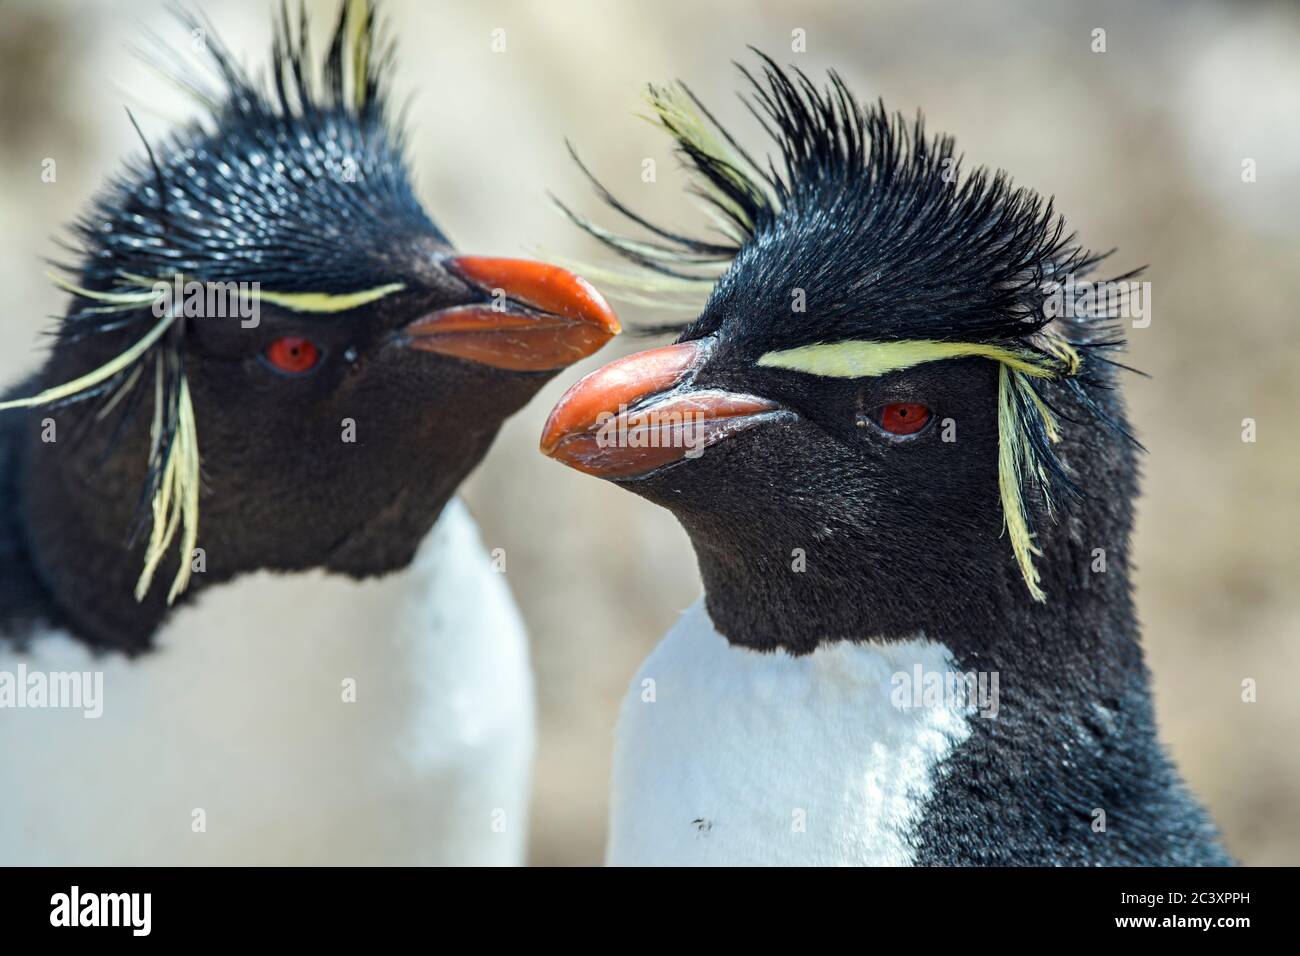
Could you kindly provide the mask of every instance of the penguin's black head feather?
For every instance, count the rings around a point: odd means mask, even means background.
[[[50,414],[66,438],[54,444],[33,443],[29,452],[31,533],[55,592],[84,587],[85,569],[51,558],[98,540],[119,569],[135,566],[136,584],[103,581],[125,605],[82,617],[76,629],[103,643],[132,644],[150,631],[157,618],[133,603],[170,604],[194,582],[213,583],[246,570],[323,568],[362,577],[403,567],[459,483],[482,458],[501,424],[561,368],[599,348],[618,328],[612,312],[582,279],[543,263],[458,255],[415,197],[403,156],[403,135],[389,116],[384,82],[391,60],[371,0],[344,0],[336,28],[320,62],[310,54],[305,12],[293,27],[283,7],[274,37],[269,77],[253,80],[199,15],[182,13],[184,24],[207,55],[216,82],[210,86],[155,56],[156,64],[206,106],[206,114],[128,165],[75,225],[77,260],[58,281],[74,295],[38,379],[11,393],[0,408],[32,407],[30,434]]]
[[[409,183],[404,156],[404,132],[390,119],[385,79],[391,67],[392,46],[384,43],[369,3],[346,3],[319,70],[307,43],[309,26],[304,7],[295,33],[283,6],[273,40],[269,80],[250,77],[202,14],[181,10],[179,16],[216,76],[212,85],[192,73],[179,74],[166,50],[149,55],[150,64],[204,106],[207,115],[176,132],[159,152],[129,163],[75,225],[82,261],[68,268],[90,290],[108,290],[120,285],[124,276],[169,277],[177,273],[211,282],[259,282],[264,289],[285,292],[349,293],[400,280],[412,239],[447,245],[447,240],[425,212]],[[66,330],[79,331],[90,317],[72,315]]]
[[[674,141],[715,224],[715,235],[700,239],[656,226],[595,185],[612,207],[648,232],[643,239],[621,236],[565,209],[580,226],[637,268],[609,280],[641,300],[678,304],[693,294],[706,297],[694,320],[677,328],[678,343],[644,363],[646,388],[627,395],[628,415],[655,434],[654,415],[674,414],[687,423],[673,435],[688,445],[695,415],[701,454],[621,457],[565,428],[564,402],[545,443],[552,454],[667,505],[683,520],[699,552],[714,618],[744,619],[755,644],[805,650],[826,637],[906,636],[975,609],[1046,600],[1074,584],[1068,546],[1049,551],[1110,504],[1084,504],[1092,495],[1132,497],[1130,442],[1114,386],[1112,353],[1124,346],[1111,300],[1058,310],[1059,286],[1086,277],[1103,257],[1080,248],[1048,201],[985,169],[964,174],[951,137],[927,135],[924,124],[857,101],[834,72],[825,88],[761,55],[761,77],[742,70],[751,88],[747,104],[776,147],[771,158],[755,159],[684,86],[649,88],[653,112]],[[770,624],[796,615],[818,609],[805,628]],[[636,379],[637,370],[625,364],[620,379]]]

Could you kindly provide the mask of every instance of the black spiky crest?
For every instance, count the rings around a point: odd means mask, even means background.
[[[181,9],[177,14],[220,78],[215,88],[170,68],[164,55],[147,58],[207,108],[208,116],[179,130],[158,153],[145,141],[146,158],[129,165],[75,225],[80,263],[60,266],[75,279],[55,279],[77,297],[57,331],[62,342],[119,331],[130,343],[110,361],[75,380],[31,396],[0,403],[0,408],[48,406],[109,395],[97,419],[117,410],[119,431],[133,415],[151,377],[154,402],[148,470],[135,535],[150,525],[145,564],[135,595],[142,601],[162,560],[179,534],[182,560],[167,599],[171,602],[188,586],[191,552],[197,540],[200,464],[197,435],[181,349],[187,319],[173,307],[158,316],[155,285],[181,279],[206,283],[248,283],[312,311],[344,311],[360,289],[384,295],[401,284],[376,285],[393,277],[384,271],[386,249],[415,233],[445,241],[417,201],[406,177],[400,130],[388,123],[384,81],[393,50],[378,34],[373,0],[344,0],[317,78],[309,47],[306,7],[300,9],[295,35],[285,3],[274,31],[269,84],[257,83],[238,64],[202,14]],[[336,297],[334,307],[321,309],[319,298]]]
[[[177,273],[206,282],[259,282],[266,290],[346,293],[373,282],[366,258],[390,248],[396,234],[439,234],[418,203],[406,174],[400,125],[389,123],[385,78],[391,65],[392,45],[380,34],[371,0],[344,0],[335,30],[319,67],[313,62],[305,6],[300,9],[296,32],[285,4],[275,25],[268,75],[255,79],[238,62],[200,12],[177,12],[215,74],[217,86],[176,70],[163,52],[148,53],[147,62],[205,106],[207,116],[180,129],[159,151],[161,163],[132,162],[75,225],[85,260],[72,270],[88,289],[106,289],[122,283],[124,276],[169,277]]]
[[[683,84],[648,88],[654,118],[671,136],[717,229],[706,239],[656,226],[616,198],[573,156],[605,202],[649,234],[646,239],[621,236],[559,205],[574,223],[635,267],[632,273],[583,267],[634,302],[688,306],[708,297],[696,320],[680,326],[656,326],[690,340],[728,328],[764,364],[844,376],[843,350],[833,362],[825,357],[844,343],[895,347],[892,361],[910,364],[952,356],[954,347],[1000,361],[999,414],[1002,450],[1000,481],[1009,536],[1032,595],[1042,600],[1031,558],[1037,552],[1028,500],[1041,501],[1050,516],[1054,503],[1081,495],[1054,451],[1058,418],[1091,420],[1132,439],[1090,390],[1112,387],[1109,354],[1124,347],[1112,300],[1096,301],[1088,311],[1054,315],[1048,305],[1054,283],[1087,276],[1105,256],[1081,249],[1050,202],[1012,183],[1005,173],[978,169],[963,177],[952,137],[927,135],[921,115],[910,122],[878,102],[863,107],[833,70],[827,88],[755,51],[762,63],[760,78],[737,63],[751,90],[740,98],[776,146],[776,154],[758,162]],[[806,292],[806,311],[790,310],[791,289]],[[1138,270],[1109,281],[1119,283],[1137,276]]]

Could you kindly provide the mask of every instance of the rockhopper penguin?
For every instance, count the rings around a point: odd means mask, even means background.
[[[306,16],[277,23],[269,82],[254,81],[198,18],[217,83],[177,76],[211,112],[127,167],[77,224],[79,259],[63,282],[73,295],[44,366],[0,401],[0,721],[0,863],[513,863],[523,858],[533,737],[532,689],[522,622],[455,489],[484,456],[502,423],[560,369],[592,353],[619,329],[601,296],[575,275],[542,263],[458,255],[415,198],[405,169],[402,132],[388,119],[383,82],[391,64],[370,3],[346,0],[320,69],[308,48]]]
[[[617,210],[650,233],[628,240],[575,214],[577,223],[639,267],[638,295],[668,299],[703,289],[708,302],[673,344],[621,359],[583,378],[555,407],[542,438],[543,453],[671,509],[691,537],[704,583],[704,599],[681,618],[634,678],[618,720],[608,856],[612,864],[1222,864],[1230,861],[1158,742],[1131,594],[1129,540],[1138,473],[1115,372],[1122,331],[1097,308],[1058,312],[1050,301],[1054,284],[1088,274],[1102,258],[1078,247],[1048,202],[983,170],[961,176],[952,141],[854,98],[835,74],[824,88],[765,59],[747,102],[777,145],[775,160],[754,160],[684,87],[650,88],[650,101],[709,203],[721,233],[701,240],[655,226],[600,189]]]

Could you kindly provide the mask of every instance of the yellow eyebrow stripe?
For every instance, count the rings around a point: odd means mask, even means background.
[[[965,343],[934,340],[880,341],[849,340],[832,343],[821,343],[765,353],[758,361],[759,366],[786,369],[825,377],[846,378],[875,377],[931,361],[974,356],[995,360],[1012,369],[1035,378],[1056,378],[1061,372],[1047,359],[1033,351],[983,343]],[[1064,358],[1060,360],[1070,367],[1077,359]]]
[[[984,343],[966,343],[931,340],[889,341],[885,342],[856,340],[816,344],[766,353],[757,361],[759,366],[785,369],[824,377],[841,378],[875,377],[931,361],[974,356],[999,362],[998,406],[997,410],[999,434],[998,485],[1003,508],[1004,524],[1016,561],[1032,599],[1040,603],[1047,600],[1032,560],[1041,554],[1031,531],[1022,486],[1028,477],[1040,484],[1050,511],[1047,477],[1034,455],[1020,424],[1020,404],[1025,402],[1040,419],[1050,442],[1060,439],[1056,418],[1030,385],[1029,378],[1051,379],[1075,375],[1081,366],[1080,354],[1069,343],[1051,336],[1043,336],[1044,352]]]
[[[345,311],[370,303],[405,288],[405,283],[391,283],[350,293],[279,292],[257,289],[254,298],[292,311],[318,313],[333,313]],[[155,279],[124,272],[123,277],[145,289],[138,293],[117,294],[87,291],[62,281],[56,276],[50,276],[66,289],[87,297],[113,302],[146,304],[154,300],[153,288],[158,284],[171,285],[177,277],[169,279]],[[204,284],[204,280],[193,279],[192,281]]]
[[[294,293],[281,293],[262,290],[256,294],[260,300],[294,311],[318,313],[330,313],[346,311],[372,302],[405,288],[404,283],[391,283],[370,289],[349,293],[338,294],[306,292]]]

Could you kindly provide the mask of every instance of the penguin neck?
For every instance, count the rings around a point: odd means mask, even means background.
[[[426,475],[419,509],[395,505],[352,533],[341,533],[332,552],[315,555],[267,553],[267,528],[251,533],[243,501],[204,495],[201,520],[202,568],[194,568],[185,590],[170,604],[167,597],[181,560],[196,560],[195,555],[182,555],[176,540],[155,570],[149,588],[138,602],[135,595],[145,561],[149,523],[141,528],[139,507],[150,448],[148,416],[136,414],[119,427],[113,419],[97,419],[98,403],[84,402],[61,407],[0,412],[0,535],[0,637],[21,641],[46,629],[60,629],[92,648],[134,656],[149,651],[173,611],[213,587],[259,569],[293,573],[321,566],[352,579],[379,576],[405,567],[465,476],[484,455],[498,427],[469,430],[435,475]],[[6,398],[33,394],[82,372],[81,365],[56,354],[42,371],[7,391]],[[217,487],[237,487],[239,475],[205,472]]]
[[[63,616],[57,602],[36,571],[23,520],[24,506],[19,482],[17,422],[24,417],[20,414],[0,415],[0,635],[22,640],[44,626],[62,624]]]
[[[933,580],[906,582],[911,601],[890,593],[901,583],[879,577],[888,564],[864,541],[821,542],[803,569],[795,565],[786,543],[766,540],[760,528],[738,540],[692,533],[705,590],[706,607],[716,630],[732,644],[756,650],[807,654],[834,642],[890,642],[923,639],[946,646],[961,670],[1033,672],[1044,688],[1059,688],[1062,675],[1080,675],[1120,694],[1146,679],[1133,607],[1127,556],[1127,520],[1098,524],[1115,529],[1105,572],[1090,571],[1091,551],[1062,528],[1047,539],[1039,568],[1047,599],[1040,603],[1031,599],[1013,559],[940,563]],[[997,539],[999,559],[1006,539]]]
[[[0,424],[0,481],[5,488],[0,549],[6,587],[0,610],[0,634],[22,640],[42,627],[61,629],[94,648],[135,655],[151,649],[153,637],[172,611],[166,600],[167,586],[180,558],[174,554],[158,568],[152,589],[137,603],[134,593],[144,558],[144,542],[127,543],[135,514],[120,503],[136,504],[139,494],[138,477],[134,492],[123,496],[124,486],[112,459],[99,466],[96,450],[81,444],[71,432],[69,417],[57,417],[53,442],[43,423],[55,414],[36,411],[7,413]],[[191,588],[180,600],[188,600],[204,588],[232,577],[232,573],[215,567],[212,574],[193,576]]]

